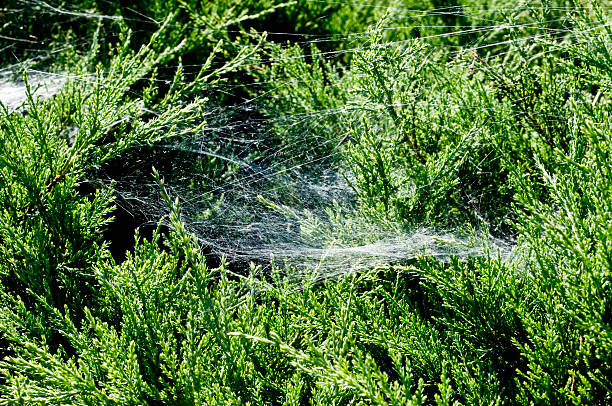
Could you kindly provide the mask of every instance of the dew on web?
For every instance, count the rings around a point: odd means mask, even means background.
[[[27,101],[27,88],[30,87],[33,97],[43,100],[53,96],[59,92],[66,81],[66,76],[42,72],[29,72],[27,75],[27,82],[23,80],[15,80],[15,74],[7,74],[9,73],[0,74],[0,104],[4,105],[9,111],[15,111],[22,107]]]
[[[399,224],[369,217],[359,210],[355,193],[351,186],[351,168],[338,163],[337,157],[342,154],[348,135],[340,133],[326,138],[316,134],[316,126],[354,118],[356,108],[383,109],[388,106],[354,106],[350,100],[342,106],[328,106],[272,117],[267,113],[262,94],[252,98],[245,97],[232,105],[205,104],[203,117],[207,124],[199,134],[132,150],[114,169],[90,174],[90,183],[102,186],[112,185],[121,209],[138,219],[138,225],[155,224],[166,216],[169,209],[159,197],[158,189],[150,175],[152,166],[158,168],[165,177],[169,193],[180,199],[183,222],[211,254],[244,264],[252,262],[268,267],[270,263],[302,269],[314,269],[322,279],[360,270],[382,263],[400,263],[423,255],[445,260],[453,256],[464,258],[491,254],[509,260],[515,244],[511,236],[495,238],[483,232],[471,234],[459,226],[456,231],[428,226],[406,228]],[[460,49],[447,44],[449,54],[457,58],[450,62],[468,69],[469,61],[461,57],[471,51],[503,47],[507,41],[489,42],[480,40],[505,30],[523,28],[530,34],[514,41],[533,42],[548,34],[547,21],[513,25],[498,23],[497,15],[509,11],[501,8],[487,10],[468,7],[439,9],[426,15],[422,10],[413,10],[397,7],[384,7],[405,19],[404,23],[435,15],[469,16],[472,20],[482,22],[477,26],[457,26],[421,40],[474,36],[471,46]],[[369,32],[347,32],[339,36],[301,35],[294,39],[301,47],[335,42],[345,44],[341,51],[321,51],[309,54],[269,56],[268,64],[317,57],[330,59],[355,54],[374,47],[366,42]],[[0,75],[0,101],[10,112],[23,108],[26,101],[26,83],[13,72],[4,70]],[[27,79],[34,96],[43,99],[53,97],[70,80],[69,76],[31,69],[27,73]],[[34,1],[29,3],[42,5],[44,13],[61,15],[74,19],[98,19],[102,25],[114,23],[120,18],[47,5]],[[239,93],[240,88],[231,84],[215,83],[207,87],[211,95]],[[395,22],[379,29],[390,36],[407,28],[400,18],[395,18]],[[291,83],[287,82],[241,84],[281,89]],[[279,142],[278,130],[293,132],[292,143]],[[399,45],[412,41],[400,38],[383,46]],[[270,32],[271,38],[299,34]],[[421,28],[442,28],[434,25],[421,24]],[[14,41],[36,41],[25,37]],[[435,107],[442,109],[448,106],[441,104]]]

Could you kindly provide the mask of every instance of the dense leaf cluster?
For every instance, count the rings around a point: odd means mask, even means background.
[[[30,87],[22,109],[0,111],[0,404],[269,404],[273,405],[388,404],[610,404],[612,389],[612,100],[612,33],[608,9],[589,2],[524,2],[517,8],[500,1],[418,2],[382,1],[367,7],[336,2],[220,1],[135,1],[128,7],[116,1],[47,2],[11,0],[1,9],[0,48],[3,67],[25,58],[30,66],[69,73],[61,92],[44,101]],[[279,146],[277,160],[288,167],[313,162],[340,170],[354,191],[357,212],[344,217],[330,209],[338,227],[325,228],[276,202],[263,202],[262,207],[302,221],[303,234],[325,241],[347,241],[356,222],[392,224],[406,231],[423,225],[444,230],[488,227],[493,235],[510,234],[517,240],[512,260],[490,252],[481,257],[443,261],[430,257],[373,267],[322,281],[288,279],[291,268],[233,270],[223,262],[217,267],[182,221],[180,204],[155,168],[147,167],[170,214],[146,237],[137,232],[128,252],[113,256],[110,229],[124,226],[114,218],[114,185],[95,181],[114,165],[154,146],[183,141],[204,129],[207,110],[217,104],[235,102],[236,95],[256,97],[270,134],[266,142]],[[195,154],[193,168],[214,179],[233,176],[233,165]],[[211,102],[206,96],[221,86],[241,90]],[[156,164],[171,173],[173,155],[158,154]],[[330,40],[319,47],[301,42],[309,36]],[[215,193],[192,182],[191,193]],[[267,150],[245,152],[262,159]],[[258,87],[239,88],[244,80]]]

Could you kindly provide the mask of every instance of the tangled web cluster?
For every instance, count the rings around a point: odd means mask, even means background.
[[[24,80],[15,79],[15,71],[4,71],[0,70],[0,103],[10,112],[11,112],[23,107],[27,100],[27,87],[29,86],[31,90],[31,95],[36,98],[43,99],[51,97],[61,90],[66,81],[66,76],[40,71],[31,71],[27,73],[27,82]]]
[[[138,151],[133,158],[121,163],[121,175],[105,178],[107,184],[113,184],[118,196],[117,204],[142,224],[154,225],[167,216],[170,207],[160,198],[158,184],[146,173],[155,166],[164,177],[168,194],[179,198],[182,218],[186,226],[198,239],[211,257],[225,257],[229,264],[241,269],[256,264],[266,268],[274,266],[286,269],[290,278],[309,278],[322,279],[357,271],[380,264],[401,263],[424,255],[446,261],[453,256],[463,258],[486,255],[509,261],[515,243],[512,237],[495,238],[482,231],[475,231],[467,226],[461,229],[445,230],[423,227],[407,229],[398,223],[371,218],[360,212],[348,169],[336,167],[320,157],[295,164],[282,159],[282,146],[265,145],[272,136],[264,118],[251,115],[258,108],[241,106],[231,108],[212,108],[206,127],[198,136]],[[232,175],[221,179],[201,170],[201,161],[221,166]],[[261,152],[255,157],[249,155],[255,148]],[[164,165],[159,161],[160,157],[171,160]],[[223,140],[223,146],[214,143]]]
[[[268,266],[272,263],[292,269],[295,275],[306,275],[298,270],[314,270],[317,278],[325,278],[383,263],[399,263],[422,255],[445,259],[453,256],[466,257],[490,254],[508,259],[515,243],[511,237],[495,239],[478,232],[466,232],[467,228],[441,231],[430,227],[406,229],[399,224],[369,218],[359,211],[351,182],[351,170],[333,164],[333,154],[341,153],[343,135],[324,141],[337,145],[327,157],[315,153],[321,140],[310,136],[309,122],[340,113],[331,109],[316,110],[309,117],[299,114],[283,117],[285,127],[302,128],[302,160],[296,161],[284,153],[288,146],[277,142],[267,118],[261,113],[264,109],[256,97],[227,107],[210,104],[204,119],[208,125],[195,135],[155,146],[143,146],[92,175],[91,184],[112,185],[116,192],[116,202],[123,214],[133,217],[136,226],[156,224],[167,215],[169,208],[159,195],[159,190],[150,174],[154,166],[165,176],[168,193],[179,198],[183,221],[212,257],[226,257],[229,262],[243,266],[252,263]],[[0,102],[10,112],[26,106],[26,83],[18,76],[24,72],[12,66],[0,73]],[[58,92],[70,77],[27,67],[27,82],[35,97],[47,98]],[[311,37],[299,42],[302,46],[329,41],[356,41],[368,33],[348,33],[342,38]],[[454,32],[446,35],[489,35],[504,27],[483,24],[481,28]],[[111,16],[93,15],[49,7],[46,12],[68,14],[72,18],[91,18],[112,20]],[[481,13],[486,21],[484,10],[445,9],[438,12],[459,16]],[[211,86],[211,92],[231,93],[231,86]],[[341,51],[347,54],[358,50],[358,46]],[[21,60],[20,66],[36,65]]]

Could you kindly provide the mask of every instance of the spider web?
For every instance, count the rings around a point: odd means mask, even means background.
[[[152,167],[158,168],[165,178],[169,193],[180,199],[183,221],[209,254],[243,266],[252,262],[265,266],[275,265],[292,269],[292,275],[298,279],[314,274],[316,278],[328,278],[381,264],[402,263],[420,256],[430,256],[444,261],[451,257],[498,256],[504,261],[511,260],[516,243],[512,236],[493,237],[482,231],[470,231],[467,226],[448,231],[421,226],[407,230],[401,224],[368,217],[359,210],[356,196],[351,186],[351,169],[337,163],[336,157],[342,154],[344,135],[329,139],[320,139],[311,131],[314,123],[347,113],[342,109],[324,109],[275,119],[287,128],[297,129],[302,135],[301,156],[298,161],[289,151],[292,146],[280,143],[270,120],[264,113],[263,95],[228,105],[208,103],[204,119],[208,123],[197,135],[153,146],[141,146],[94,176],[89,182],[98,185],[112,185],[116,192],[118,206],[136,219],[137,225],[156,224],[167,216],[169,209],[159,196],[159,189],[150,175]],[[375,3],[359,3],[360,7],[385,8],[389,12],[401,12],[407,23],[435,15],[468,17],[480,24],[476,26],[457,26],[429,38],[469,36],[474,38],[471,46],[461,48],[448,44],[448,56],[459,56],[471,51],[500,48],[496,55],[503,57],[505,46],[516,39],[491,42],[493,35],[510,29],[528,28],[530,34],[517,40],[531,42],[553,35],[566,35],[569,31],[550,27],[546,24],[561,21],[570,9],[555,8],[560,15],[543,23],[528,22],[522,25],[499,24],[498,14],[515,12],[514,7],[502,6],[483,10],[467,6],[442,8],[428,11],[386,6]],[[0,102],[10,113],[26,106],[26,84],[23,79],[24,72],[34,95],[44,100],[60,91],[71,75],[45,70],[54,56],[44,51],[25,60],[15,60],[0,69]],[[320,51],[320,57],[335,58],[363,51],[368,32],[347,32],[341,36],[307,35],[291,32],[273,33],[269,36],[293,36],[299,45],[345,44],[340,51]],[[21,7],[5,9],[4,13],[22,13],[28,7],[36,6],[49,15],[61,15],[70,20],[95,19],[110,25],[120,17],[73,9],[36,0],[15,2]],[[22,46],[44,49],[44,41],[25,35],[21,37],[1,36],[0,52],[7,54]],[[222,83],[209,88],[212,93],[233,94],[232,85]],[[413,26],[398,24],[381,28],[386,32],[400,32]],[[326,155],[320,155],[321,143],[328,143]],[[67,47],[87,43],[87,39],[80,39]],[[287,84],[274,83],[279,89]],[[445,28],[422,25],[422,28]],[[252,86],[271,85],[259,82]],[[151,22],[144,15],[142,22]]]

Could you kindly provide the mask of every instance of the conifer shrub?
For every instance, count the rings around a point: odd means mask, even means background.
[[[33,16],[54,12],[39,32],[55,36],[57,47],[75,35],[88,43],[46,61],[51,72],[63,72],[67,80],[58,92],[41,98],[25,74],[26,100],[18,109],[0,104],[0,404],[187,404],[319,405],[338,404],[412,405],[503,404],[610,404],[612,389],[612,187],[610,94],[612,34],[608,9],[589,3],[527,3],[512,11],[497,2],[488,14],[482,1],[421,4],[424,19],[415,23],[416,4],[382,3],[402,11],[384,16],[376,7],[360,11],[350,4],[230,0],[218,4],[190,1],[137,2],[130,8],[117,2],[82,2],[68,6],[41,2],[28,15],[21,1],[12,2],[1,35],[15,39],[18,15],[25,26],[35,28]],[[268,235],[300,236],[291,247],[296,255],[240,268],[210,250],[212,238],[239,227],[260,232],[272,214],[283,226]],[[135,230],[133,241],[117,256],[108,229],[129,229],[116,214],[122,191],[109,172],[122,161],[141,163],[138,182],[155,184],[143,204],[156,216],[153,231]],[[311,179],[325,179],[323,169],[340,171],[352,193],[344,202],[334,201],[320,211],[296,209],[302,188],[282,182],[306,166]],[[238,106],[256,109],[264,129],[244,136],[245,147],[209,126],[208,120],[234,120],[239,114],[221,117],[238,96],[214,96],[215,90],[239,88],[246,77],[262,86],[241,91],[253,99]],[[343,45],[286,44],[245,31],[269,25],[278,16],[278,25],[295,24],[301,35],[324,35],[344,41]],[[227,226],[203,236],[196,222],[207,222],[224,205],[236,205]],[[448,29],[482,29],[478,11],[490,19],[488,35],[440,36]],[[378,20],[353,46],[342,27],[352,20],[365,25]],[[416,243],[422,229],[438,231],[418,254],[398,252]],[[69,27],[75,13],[122,17],[108,24],[94,20]],[[333,268],[326,269],[324,257],[308,257],[312,252],[339,257]],[[254,187],[259,173],[270,173],[267,189]],[[287,241],[271,241],[278,246],[264,253],[286,252]],[[512,243],[512,250],[492,244],[502,238]],[[350,52],[350,58],[328,53],[330,49]],[[445,244],[455,251],[433,249]],[[401,29],[392,24],[413,21]],[[262,249],[254,243],[243,250]]]

